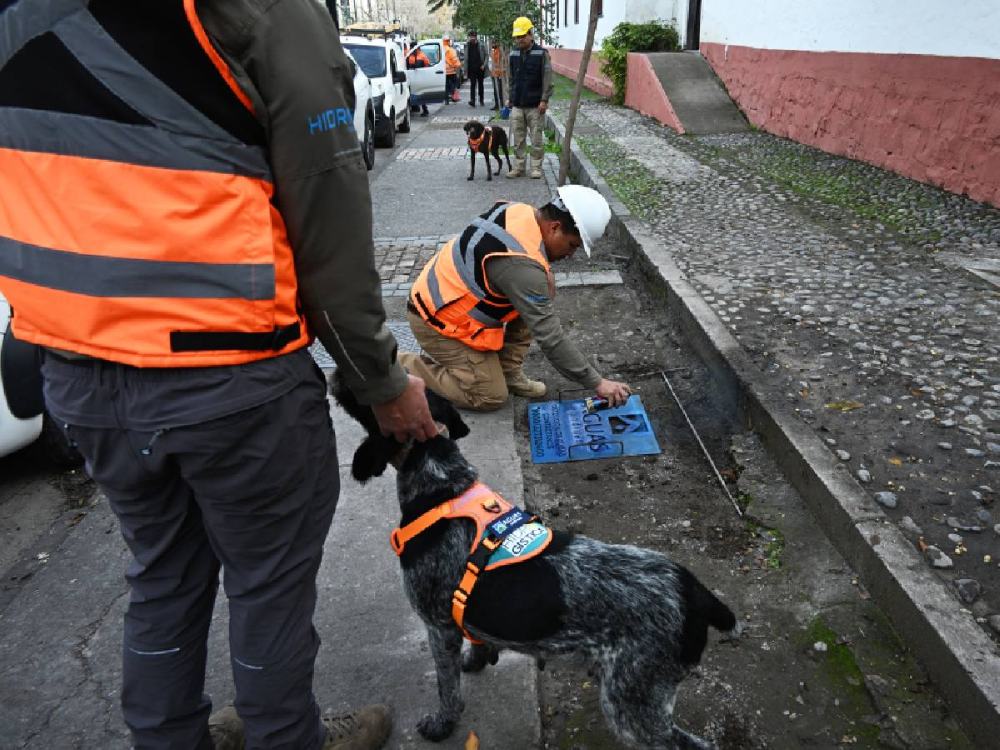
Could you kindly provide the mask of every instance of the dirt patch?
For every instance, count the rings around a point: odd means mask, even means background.
[[[659,305],[637,286],[563,290],[556,300],[563,323],[582,350],[594,356],[603,375],[627,380],[643,399],[663,451],[657,456],[536,465],[522,452],[526,504],[556,526],[615,543],[630,543],[660,551],[688,567],[736,611],[747,627],[747,635],[734,645],[711,639],[701,665],[682,686],[675,714],[682,727],[712,739],[723,749],[859,746],[920,748],[969,747],[941,701],[842,558],[833,549],[761,447],[743,428],[735,396],[696,359]],[[586,664],[549,662],[539,676],[545,748],[596,750],[621,747],[605,728],[599,705],[597,679]],[[669,367],[673,387],[747,518],[740,518],[720,486],[676,404],[653,371]],[[559,377],[536,348],[525,366],[530,375],[546,379],[552,396],[574,386]],[[526,402],[518,402],[521,448],[529,446]]]

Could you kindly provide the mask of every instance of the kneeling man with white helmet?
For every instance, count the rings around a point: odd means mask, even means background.
[[[546,395],[546,384],[526,378],[522,366],[532,339],[536,340],[557,371],[617,406],[629,399],[628,385],[603,378],[567,337],[553,308],[554,284],[550,263],[571,257],[581,246],[589,257],[593,244],[604,234],[612,214],[606,201],[596,190],[571,184],[560,188],[552,201],[538,208],[522,203],[499,202],[472,222],[429,261],[412,287],[407,307],[409,324],[424,354],[401,353],[398,360],[413,374],[422,378],[428,387],[460,407],[484,411],[498,409],[510,394],[534,398]]]

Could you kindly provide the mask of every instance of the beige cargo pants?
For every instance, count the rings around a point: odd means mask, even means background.
[[[545,119],[544,115],[539,112],[538,108],[523,108],[513,107],[510,114],[512,137],[515,155],[513,167],[513,172],[524,172],[526,168],[525,161],[527,146],[527,136],[530,131],[531,145],[531,167],[540,169],[542,164],[544,145],[543,126]]]
[[[492,411],[501,407],[508,398],[507,380],[516,378],[520,372],[532,339],[529,329],[519,317],[506,325],[503,348],[498,352],[477,351],[459,341],[443,336],[427,325],[419,315],[408,310],[408,323],[425,356],[402,351],[398,356],[400,363],[411,373],[423,379],[427,387],[462,408],[478,411]]]

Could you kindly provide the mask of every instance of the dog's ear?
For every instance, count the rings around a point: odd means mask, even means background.
[[[470,434],[470,430],[468,426],[461,417],[458,411],[454,407],[449,404],[450,410],[446,424],[449,431],[449,437],[454,440],[458,440],[465,437]]]
[[[394,439],[379,435],[367,437],[356,450],[352,461],[352,475],[354,479],[363,484],[367,482],[374,477],[381,476],[387,468],[389,460],[401,446]]]
[[[428,389],[426,393],[428,402],[433,418],[448,428],[448,437],[453,440],[458,440],[470,434],[470,430],[458,411],[450,401]]]

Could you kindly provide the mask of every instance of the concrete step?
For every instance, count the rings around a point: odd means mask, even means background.
[[[749,129],[748,123],[721,84],[707,61],[698,52],[673,52],[669,53],[646,53],[647,57],[669,101],[686,132],[695,135],[706,134],[743,132]]]

